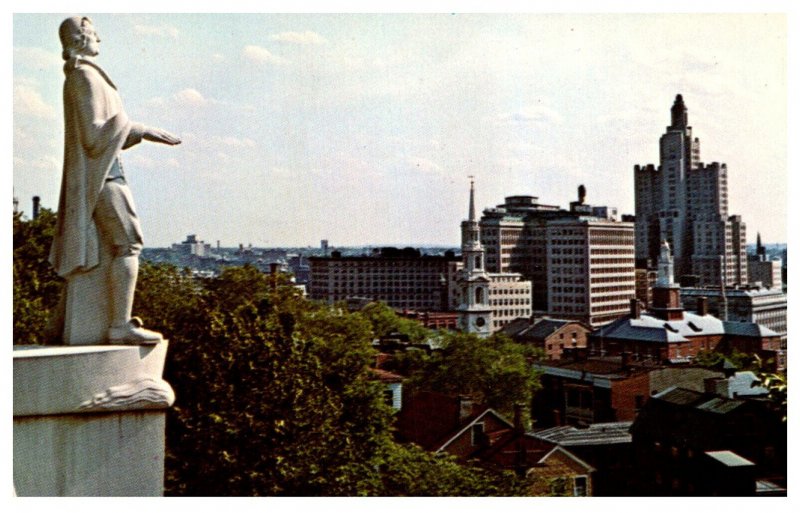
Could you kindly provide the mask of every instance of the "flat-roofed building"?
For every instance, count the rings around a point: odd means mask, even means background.
[[[446,311],[450,302],[448,285],[453,279],[460,258],[451,252],[441,256],[425,255],[416,249],[383,248],[373,255],[365,256],[343,256],[335,250],[330,257],[312,257],[308,259],[310,270],[309,295],[311,299],[320,300],[329,303],[355,298],[362,298],[374,301],[381,301],[398,310],[422,311]]]

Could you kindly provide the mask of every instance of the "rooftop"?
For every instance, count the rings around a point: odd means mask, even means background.
[[[732,451],[723,450],[721,451],[706,451],[705,454],[717,461],[728,467],[736,467],[755,466],[755,464],[749,460],[740,456]]]
[[[629,443],[633,440],[629,430],[633,422],[624,422],[600,423],[592,424],[585,428],[579,428],[572,426],[559,426],[532,433],[535,437],[564,446],[576,446],[597,445]]]
[[[727,398],[673,386],[653,396],[652,398],[672,404],[691,408],[710,413],[723,415],[729,413],[746,403],[742,400]]]
[[[779,335],[770,329],[752,322],[723,321],[711,315],[702,316],[690,311],[685,311],[681,320],[665,320],[643,312],[638,318],[624,317],[598,329],[593,333],[593,337],[605,337],[617,339],[664,343],[687,342],[691,336],[728,335],[752,337],[770,337]]]

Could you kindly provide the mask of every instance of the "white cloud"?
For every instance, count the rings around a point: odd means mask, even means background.
[[[147,100],[146,104],[153,107],[163,108],[171,103],[181,107],[198,108],[217,102],[211,99],[205,98],[200,92],[193,88],[185,88],[167,99],[163,97],[155,97]]]
[[[180,91],[173,96],[174,100],[181,106],[199,107],[207,105],[209,102],[200,92],[192,88],[188,88]]]
[[[499,116],[500,123],[525,124],[547,124],[551,123],[560,124],[564,120],[560,113],[548,107],[541,105],[536,105],[524,108],[516,112],[504,113]]]
[[[216,63],[220,63],[224,61],[225,60],[225,56],[223,54],[219,53],[213,53],[211,57],[212,61]]]
[[[14,50],[14,59],[15,63],[20,63],[26,66],[38,69],[59,68],[62,66],[62,60],[60,54],[52,52],[36,47],[16,47]]]
[[[289,61],[281,57],[275,55],[265,48],[253,45],[248,45],[244,47],[243,52],[244,57],[255,62],[277,65],[285,64]]]
[[[327,43],[327,39],[312,31],[296,32],[290,31],[271,35],[269,40],[284,42],[307,45],[319,45]]]
[[[138,24],[134,26],[134,32],[139,35],[169,37],[173,39],[178,39],[180,32],[176,27],[164,24],[160,25],[144,25]]]
[[[51,119],[56,117],[56,109],[44,101],[40,93],[30,86],[23,84],[16,84],[13,91],[14,109],[15,114],[23,115],[46,119]]]

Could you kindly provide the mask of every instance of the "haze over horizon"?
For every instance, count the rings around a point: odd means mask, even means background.
[[[470,174],[476,177],[476,206],[480,210],[500,204],[507,195],[535,195],[543,203],[568,207],[581,183],[587,187],[587,203],[617,207],[620,214],[633,213],[633,165],[658,162],[658,140],[669,123],[669,111],[676,94],[683,94],[694,136],[700,137],[702,162],[726,162],[728,169],[729,213],[742,215],[750,244],[759,232],[764,243],[787,242],[787,19],[782,14],[484,14],[359,15],[103,14],[82,13],[92,17],[101,39],[98,61],[118,86],[130,119],[177,133],[184,141],[175,149],[143,142],[122,156],[141,220],[147,248],[167,246],[193,233],[210,244],[296,247],[317,246],[322,238],[334,246],[458,246],[460,221],[466,216]],[[22,210],[29,213],[31,196],[40,195],[44,207],[56,209],[61,178],[63,131],[61,92],[63,77],[57,28],[67,14],[14,14],[13,19],[13,186]]]

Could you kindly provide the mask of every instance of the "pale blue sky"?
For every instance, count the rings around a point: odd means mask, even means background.
[[[335,246],[363,244],[458,244],[460,222],[467,212],[468,174],[476,177],[478,208],[499,204],[506,195],[533,194],[546,204],[569,205],[580,183],[588,187],[587,202],[618,207],[621,213],[633,213],[633,165],[658,162],[658,140],[669,121],[669,109],[677,92],[684,95],[694,133],[701,140],[701,160],[728,163],[730,213],[743,215],[751,242],[759,230],[765,242],[786,241],[787,132],[786,17],[782,15],[586,15],[505,14],[483,15],[244,15],[92,14],[102,41],[98,62],[116,82],[130,118],[178,133],[185,142],[176,148],[144,143],[126,152],[124,159],[148,246],[165,246],[193,232],[206,241],[263,246],[317,245],[325,237]],[[13,186],[23,209],[30,212],[30,197],[38,194],[47,208],[57,206],[62,160],[61,63],[57,27],[66,14],[13,15]]]

